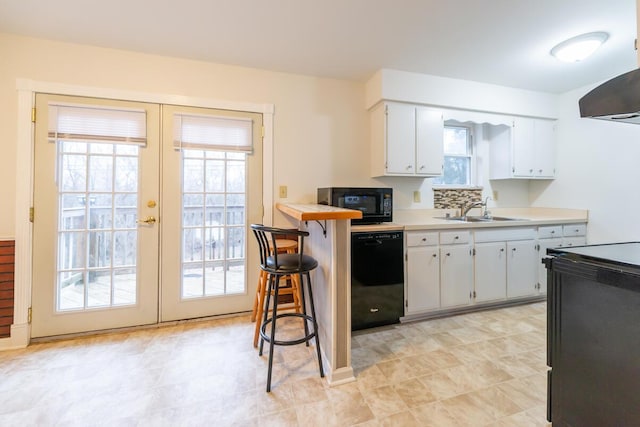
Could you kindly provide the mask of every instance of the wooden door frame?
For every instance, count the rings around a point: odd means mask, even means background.
[[[144,92],[36,81],[28,79],[17,79],[16,88],[18,92],[16,161],[22,172],[16,176],[15,224],[15,238],[14,315],[10,338],[0,339],[0,349],[21,348],[28,346],[31,337],[30,322],[30,315],[32,284],[32,224],[29,219],[29,211],[33,203],[34,143],[34,128],[31,118],[32,110],[35,105],[35,93],[43,93],[113,99],[163,104],[187,105],[197,107],[237,110],[262,113],[264,129],[263,146],[263,206],[268,206],[263,211],[263,223],[273,224],[273,127],[274,105],[242,102],[233,102],[213,99]]]

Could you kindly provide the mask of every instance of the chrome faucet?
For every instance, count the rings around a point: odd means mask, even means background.
[[[475,202],[470,203],[467,205],[463,205],[461,208],[460,213],[460,217],[464,219],[467,215],[467,214],[472,208],[481,206],[485,206],[485,202],[481,201],[477,201]]]
[[[484,210],[483,215],[487,215],[488,214],[487,207],[487,203],[490,198],[490,196],[486,197],[484,201],[480,200],[481,201],[472,202],[467,205],[463,205],[461,208],[460,212],[460,216],[461,218],[465,218],[467,214],[472,208],[477,207],[484,207]]]

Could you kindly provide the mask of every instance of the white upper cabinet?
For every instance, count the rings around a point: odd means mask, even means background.
[[[492,127],[490,141],[490,179],[553,179],[555,175],[555,120],[524,118],[514,118],[512,127],[510,129],[505,126]]]
[[[416,174],[420,175],[437,176],[442,175],[444,162],[444,128],[443,115],[440,111],[428,109],[423,107],[416,107]]]
[[[396,104],[390,104],[386,106],[386,174],[415,174],[416,138],[416,118],[415,107],[410,105]]]
[[[534,121],[529,119],[514,119],[511,138],[512,142],[511,152],[513,161],[511,175],[521,177],[533,177],[535,168],[535,158],[534,125]]]
[[[408,104],[390,103],[385,102],[380,104],[371,111],[371,176],[418,176],[425,177],[441,175],[443,166],[443,116],[441,112],[433,109]]]
[[[556,156],[556,122],[549,120],[535,120],[534,132],[535,154],[537,161],[535,172],[537,178],[555,178],[556,166],[555,160]]]

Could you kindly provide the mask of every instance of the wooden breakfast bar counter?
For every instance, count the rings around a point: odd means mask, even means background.
[[[304,251],[315,258],[320,265],[312,275],[314,297],[319,330],[320,343],[328,382],[333,385],[349,382],[355,379],[351,363],[351,317],[350,296],[351,274],[350,269],[351,219],[359,219],[363,214],[359,211],[314,204],[299,204],[277,203],[276,208],[291,218],[298,221],[299,229],[309,231],[310,235],[306,240]]]

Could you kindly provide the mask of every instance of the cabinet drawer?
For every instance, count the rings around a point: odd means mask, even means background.
[[[569,224],[563,226],[563,236],[567,237],[580,236],[585,236],[586,234],[586,224]]]
[[[562,236],[563,231],[562,226],[558,225],[559,226],[540,226],[538,229],[538,236],[540,239],[551,238],[558,238]]]
[[[474,240],[476,243],[481,242],[504,241],[517,240],[526,240],[535,239],[536,235],[535,228],[504,227],[506,228],[494,228],[478,230],[474,231]]]
[[[586,240],[585,237],[579,237],[573,237],[563,238],[562,241],[562,247],[582,246],[586,244]]]
[[[407,240],[407,247],[424,246],[430,246],[438,244],[438,232],[406,232]]]
[[[440,244],[459,244],[468,243],[470,239],[470,232],[468,230],[460,231],[440,232]]]

